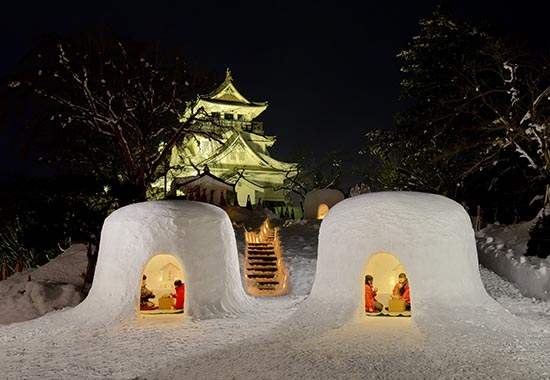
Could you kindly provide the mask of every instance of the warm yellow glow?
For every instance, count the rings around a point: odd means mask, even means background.
[[[328,205],[324,204],[322,204],[318,206],[317,219],[324,219],[329,210],[329,209]]]
[[[378,292],[377,299],[385,305],[387,305],[392,294],[393,288],[398,281],[398,275],[402,272],[406,272],[404,268],[396,257],[388,253],[381,252],[373,255],[369,260],[366,267],[365,274],[370,274],[374,278],[373,283],[374,287],[378,288]]]
[[[182,266],[176,258],[169,254],[156,254],[146,265],[143,272],[147,277],[147,288],[151,290],[155,295],[156,297],[150,301],[157,305],[160,297],[174,293],[174,282],[177,278],[183,281],[184,278]]]
[[[285,294],[287,290],[286,284],[287,280],[287,275],[286,268],[283,261],[282,262],[280,243],[278,235],[278,228],[272,228],[269,224],[269,220],[265,219],[261,227],[258,232],[245,231],[246,250],[245,255],[245,277],[248,293],[257,296],[276,296]]]
[[[191,134],[172,149],[168,173],[153,184],[154,188],[163,189],[166,183],[170,184],[174,179],[197,175],[197,168],[202,168],[206,161],[212,174],[225,180],[230,183],[236,182],[238,191],[236,195],[239,205],[244,206],[249,196],[252,205],[261,201],[286,202],[285,192],[282,188],[288,178],[297,174],[297,164],[279,161],[270,156],[269,149],[277,141],[273,136],[265,135],[262,122],[255,120],[267,107],[267,103],[259,102],[252,104],[241,95],[234,85],[231,77],[227,79],[206,98],[201,97],[195,106],[186,109],[186,114],[179,119],[184,123],[193,112],[201,109],[210,117],[194,119],[199,124],[198,128],[206,133],[213,132],[217,138],[198,136]],[[246,168],[246,174],[239,174],[242,168]]]

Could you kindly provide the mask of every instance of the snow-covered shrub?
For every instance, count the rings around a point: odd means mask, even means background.
[[[359,184],[357,184],[350,189],[349,192],[349,197],[357,196],[358,195],[371,192],[370,187],[367,185],[363,183]]]

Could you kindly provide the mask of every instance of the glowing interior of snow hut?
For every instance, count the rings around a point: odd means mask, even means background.
[[[304,202],[304,219],[324,219],[324,218],[332,207],[343,200],[345,199],[344,195],[341,191],[334,189],[320,189],[318,190],[313,190],[307,193]]]
[[[365,276],[372,276],[372,287],[377,290],[375,299],[383,305],[382,314],[387,315],[401,315],[408,316],[411,314],[404,312],[408,310],[401,310],[401,306],[398,302],[390,304],[390,300],[395,299],[402,299],[403,297],[398,291],[394,292],[395,287],[399,282],[399,277],[403,272],[406,276],[406,270],[396,256],[385,252],[378,252],[371,256],[368,261],[365,272]],[[368,306],[372,307],[372,303],[369,302],[365,294],[365,311],[369,313]],[[385,309],[389,306],[389,310]],[[368,291],[365,288],[365,293]]]
[[[329,209],[328,205],[324,204],[325,203],[319,205],[317,213],[317,218],[315,219],[324,219],[329,210]]]
[[[180,313],[184,311],[185,295],[185,284],[183,270],[177,258],[169,254],[157,254],[147,263],[143,271],[140,293],[140,313],[147,314],[157,313],[161,314],[170,313]],[[179,297],[179,302],[176,302],[178,290],[180,294]],[[184,289],[178,289],[180,286]],[[176,297],[171,296],[176,294]],[[155,296],[150,298],[153,294]]]

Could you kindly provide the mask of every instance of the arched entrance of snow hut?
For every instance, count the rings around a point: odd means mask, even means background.
[[[175,298],[171,295],[176,293],[174,282],[180,280],[185,287],[185,279],[182,265],[176,257],[171,254],[160,253],[153,256],[146,264],[143,271],[142,278],[146,277],[144,290],[143,286],[145,281],[142,281],[142,286],[138,291],[138,301],[140,304],[140,313],[145,314],[159,314],[182,313],[184,309],[175,309]],[[149,292],[153,294],[153,298],[142,299],[141,297]]]
[[[317,217],[318,220],[324,219],[327,214],[329,210],[329,206],[327,204],[323,203],[318,206]]]
[[[402,264],[397,257],[390,253],[384,252],[378,252],[370,256],[366,265],[363,278],[367,275],[373,276],[373,287],[377,288],[376,300],[383,304],[384,308],[389,306],[389,301],[392,297],[394,287],[398,282],[398,277],[401,272],[407,274],[406,268]],[[384,314],[394,314],[392,313],[387,313],[385,309],[384,310]]]

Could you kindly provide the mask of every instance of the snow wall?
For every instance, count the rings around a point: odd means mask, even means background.
[[[479,258],[480,262],[484,267],[493,271],[514,284],[520,291],[522,295],[538,299],[544,301],[550,301],[550,270],[548,261],[534,257],[526,257],[521,254],[515,254],[503,244],[491,239],[485,240],[478,240],[479,248]],[[531,260],[538,262],[534,265]]]
[[[179,262],[183,269],[186,288],[185,311],[184,315],[200,319],[216,317],[242,312],[248,303],[248,298],[243,289],[239,270],[238,255],[234,231],[230,220],[223,209],[209,204],[189,201],[156,201],[130,205],[117,210],[106,219],[103,226],[97,265],[92,287],[88,296],[74,311],[81,317],[89,321],[117,320],[122,321],[135,318],[139,312],[139,294],[143,270],[151,258],[160,253],[173,255]]]
[[[317,190],[313,190],[307,193],[304,202],[304,219],[317,219],[318,211],[320,205],[325,204],[330,209],[336,204],[341,201],[345,198],[342,192],[338,190],[334,189],[321,189]]]
[[[486,293],[480,277],[474,232],[468,215],[461,205],[445,197],[433,194],[409,192],[378,192],[365,194],[346,199],[333,207],[323,221],[320,227],[316,275],[310,295],[301,305],[296,317],[302,324],[307,321],[327,322],[338,327],[355,318],[364,316],[364,278],[369,259],[378,253],[389,253],[400,261],[409,279],[413,318],[417,319],[426,314],[445,308],[447,314],[460,309],[481,306],[500,310],[497,303]]]

